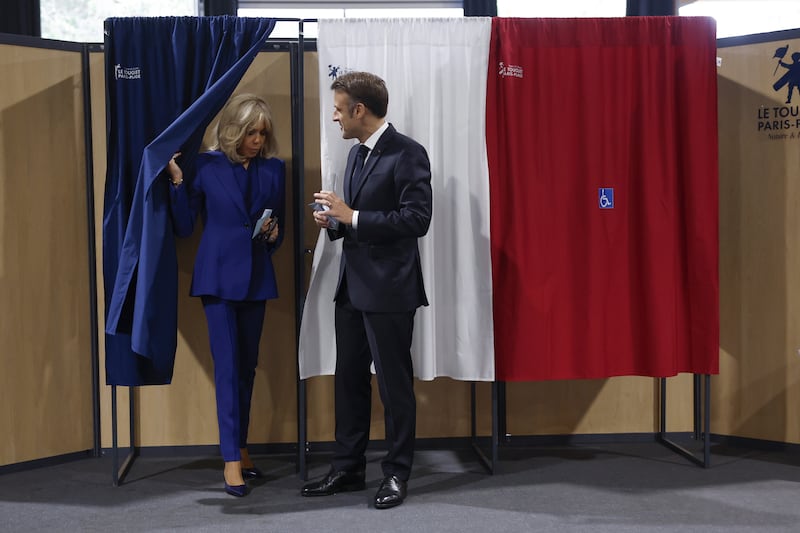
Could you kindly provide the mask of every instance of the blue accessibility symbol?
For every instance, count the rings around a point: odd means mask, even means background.
[[[614,188],[599,188],[599,205],[600,209],[614,209]]]

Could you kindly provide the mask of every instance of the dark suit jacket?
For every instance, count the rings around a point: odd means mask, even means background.
[[[266,159],[258,158],[251,161],[251,166],[256,165],[254,178],[250,181],[250,207],[246,206],[245,198],[234,177],[232,164],[222,152],[207,152],[199,156],[196,175],[187,187],[171,188],[171,212],[176,234],[180,237],[191,235],[197,214],[201,215],[204,226],[202,238],[195,259],[191,295],[195,296],[210,295],[229,300],[265,300],[277,297],[276,279],[270,256],[281,242],[284,233],[281,228],[278,240],[273,245],[252,237],[254,225],[266,207],[272,209],[282,229],[286,222],[284,215],[285,191],[285,163],[277,158]]]
[[[424,147],[412,139],[399,133],[390,124],[369,155],[358,183],[349,183],[359,145],[354,146],[349,153],[344,182],[345,201],[353,209],[359,211],[357,230],[340,224],[336,230],[327,230],[331,239],[344,238],[337,296],[345,274],[350,299],[356,310],[376,312],[392,312],[409,311],[428,304],[424,287],[417,239],[427,233],[432,215],[432,197],[430,163]]]

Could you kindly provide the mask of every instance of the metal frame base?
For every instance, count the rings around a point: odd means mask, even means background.
[[[711,465],[710,450],[710,398],[711,376],[707,374],[693,374],[693,413],[694,425],[693,438],[698,441],[702,439],[703,445],[702,459],[698,457],[695,453],[667,438],[666,423],[667,419],[666,402],[667,395],[666,378],[660,378],[660,430],[656,436],[658,442],[697,465],[709,469]],[[701,376],[705,378],[701,381]]]
[[[118,424],[117,401],[117,386],[111,386],[112,415],[112,482],[114,487],[118,487],[123,483],[124,479],[129,472],[136,458],[140,454],[134,444],[135,440],[135,412],[134,401],[135,387],[128,387],[129,391],[129,421],[130,425],[129,432],[130,443],[127,454],[120,465],[120,449],[118,443]]]
[[[470,441],[471,447],[476,453],[478,459],[490,475],[494,475],[499,459],[499,454],[500,434],[505,435],[505,382],[492,381],[492,433],[490,439],[490,458],[477,442],[481,439],[477,436],[476,411],[476,382],[470,382],[471,424],[471,430]]]

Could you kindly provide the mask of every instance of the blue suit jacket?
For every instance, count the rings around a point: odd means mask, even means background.
[[[207,152],[198,157],[197,172],[187,187],[171,188],[171,213],[176,235],[183,238],[192,234],[198,213],[202,218],[204,229],[195,260],[191,292],[192,296],[210,295],[229,300],[264,300],[278,297],[277,287],[271,255],[282,241],[285,209],[285,165],[282,160],[257,158],[250,162],[253,178],[250,182],[250,207],[246,206],[245,198],[234,177],[234,165],[222,152]],[[253,228],[265,208],[272,209],[279,222],[279,238],[273,245],[260,238],[252,239]]]
[[[358,183],[351,183],[350,178],[358,149],[356,144],[350,151],[345,172],[344,190],[345,201],[352,209],[359,210],[357,230],[340,224],[336,230],[327,230],[331,239],[344,238],[337,296],[346,272],[349,299],[357,310],[376,312],[393,312],[410,311],[428,303],[425,292],[417,240],[428,232],[432,214],[432,197],[430,163],[424,147],[412,139],[399,133],[390,124],[369,155]]]

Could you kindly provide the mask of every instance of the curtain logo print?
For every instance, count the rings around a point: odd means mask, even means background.
[[[614,188],[599,188],[598,191],[599,196],[598,200],[600,209],[614,209]]]
[[[114,70],[115,81],[121,79],[128,80],[141,79],[141,67],[123,67],[119,64],[116,64]]]
[[[328,76],[331,80],[335,80],[337,78],[341,75],[355,71],[352,69],[348,68],[337,65],[328,65]]]
[[[517,65],[508,65],[501,61],[498,64],[498,75],[504,78],[509,77],[524,78],[524,72],[522,67]]]
[[[779,140],[800,138],[800,133],[794,132],[784,133],[779,130],[800,130],[800,105],[790,105],[796,88],[800,96],[800,52],[795,52],[790,55],[791,61],[783,61],[790,49],[790,44],[776,49],[771,59],[778,59],[773,72],[773,77],[780,74],[779,78],[772,85],[773,91],[778,92],[787,89],[785,105],[781,106],[774,106],[760,105],[757,111],[758,123],[758,132],[767,132],[769,140]],[[778,72],[782,67],[785,71]]]

